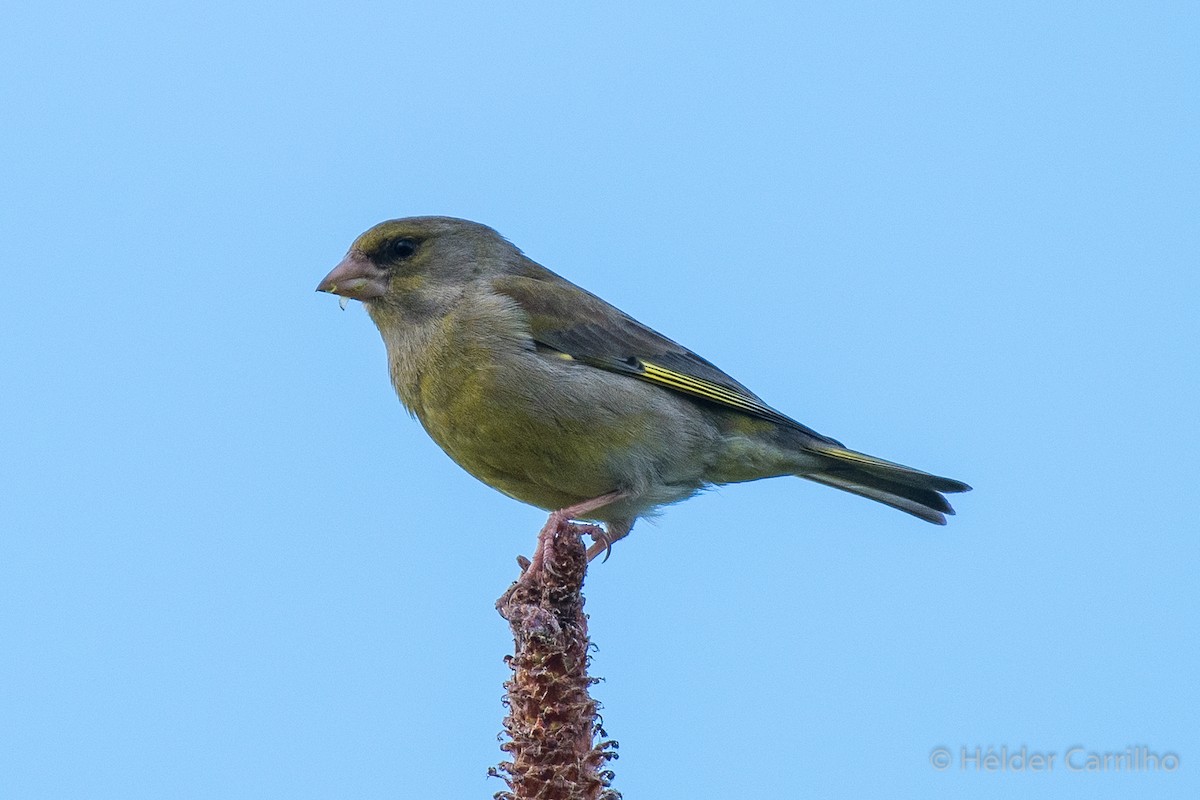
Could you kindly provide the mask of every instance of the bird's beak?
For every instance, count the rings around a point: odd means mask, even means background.
[[[386,273],[361,254],[352,250],[319,284],[316,290],[363,301],[381,297],[387,293],[387,282]]]

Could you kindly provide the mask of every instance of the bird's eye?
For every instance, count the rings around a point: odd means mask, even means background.
[[[389,252],[392,257],[398,260],[406,259],[414,253],[417,248],[417,243],[414,239],[408,238],[401,238],[393,241],[389,246]]]

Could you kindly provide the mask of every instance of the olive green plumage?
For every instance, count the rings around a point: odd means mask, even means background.
[[[393,385],[406,408],[419,419],[431,437],[462,467],[487,484],[519,500],[606,523],[609,531],[588,553],[593,557],[627,533],[637,518],[709,486],[791,474],[879,501],[939,525],[952,510],[942,494],[970,490],[968,485],[858,453],[781,414],[714,365],[531,260],[492,229],[477,223],[447,217],[417,217],[384,222],[363,233],[318,289],[362,300],[385,341]]]

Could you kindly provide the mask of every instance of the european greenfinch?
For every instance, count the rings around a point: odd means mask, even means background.
[[[553,512],[552,519],[580,519],[605,523],[587,552],[590,561],[629,533],[637,519],[712,486],[791,474],[871,499],[940,525],[953,510],[942,494],[969,491],[968,485],[857,452],[780,413],[716,366],[532,260],[491,228],[471,221],[445,217],[413,217],[382,222],[358,237],[341,263],[320,282],[317,290],[361,300],[386,345],[391,380],[402,403],[452,459],[479,480],[518,500]]]

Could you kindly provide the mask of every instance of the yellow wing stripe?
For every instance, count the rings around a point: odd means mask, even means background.
[[[715,383],[681,373],[644,361],[640,363],[641,368],[640,376],[649,381],[686,393],[700,397],[756,415],[778,420],[783,416],[766,406],[733,390]]]

